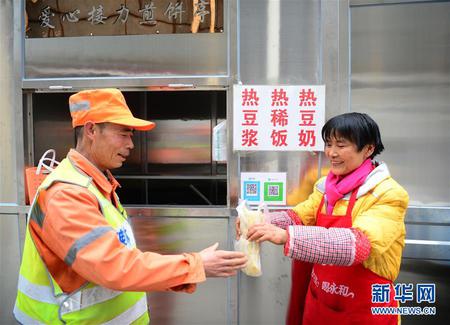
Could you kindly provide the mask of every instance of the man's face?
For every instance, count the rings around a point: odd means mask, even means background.
[[[110,123],[105,123],[103,126],[95,125],[91,150],[91,156],[94,163],[100,170],[113,169],[121,167],[123,163],[129,155],[134,146],[132,139],[133,135],[133,129],[129,127]]]

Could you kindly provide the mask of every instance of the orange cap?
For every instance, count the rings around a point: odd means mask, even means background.
[[[102,123],[107,122],[131,127],[137,130],[147,131],[155,128],[155,123],[146,120],[135,118],[132,114],[128,106],[122,93],[117,89],[111,88],[109,89],[102,89],[84,90],[70,96],[69,100],[69,104],[73,127],[82,126],[89,121],[96,123]]]

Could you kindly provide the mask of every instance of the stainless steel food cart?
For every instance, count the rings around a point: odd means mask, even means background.
[[[34,165],[46,148],[55,148],[60,160],[74,143],[67,105],[68,96],[81,88],[116,87],[122,89],[135,114],[156,121],[158,127],[147,135],[137,134],[135,149],[127,164],[115,173],[124,187],[120,194],[130,216],[141,248],[167,253],[198,250],[217,241],[221,247],[232,249],[235,209],[240,195],[240,172],[287,172],[287,194],[294,193],[306,172],[311,169],[317,170],[317,178],[325,161],[322,153],[296,152],[236,152],[232,150],[233,84],[287,85],[322,84],[326,86],[326,117],[349,111],[362,111],[370,114],[379,122],[386,149],[381,158],[389,163],[391,172],[410,194],[410,205],[407,215],[407,241],[399,282],[436,282],[438,315],[429,321],[448,319],[450,247],[450,41],[450,1],[382,0],[223,0],[222,28],[214,33],[204,33],[36,38],[25,38],[25,1],[0,1],[0,70],[2,74],[0,95],[0,324],[13,323],[12,314],[27,208],[24,198],[24,167]],[[251,279],[242,274],[235,278],[207,280],[194,295],[167,293],[149,293],[152,324],[283,324],[290,288],[290,262],[278,247],[262,245],[263,277]],[[228,120],[228,152],[226,162],[212,160],[212,129],[223,120]],[[408,323],[420,323],[424,318],[410,317]],[[296,204],[293,198],[288,201],[287,207]]]

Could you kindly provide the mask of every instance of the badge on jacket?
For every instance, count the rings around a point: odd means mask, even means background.
[[[125,221],[120,227],[117,231],[117,235],[120,242],[130,249],[136,247],[135,240],[132,230],[129,224]]]

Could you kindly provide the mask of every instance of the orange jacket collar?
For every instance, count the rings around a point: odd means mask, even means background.
[[[86,174],[91,177],[100,190],[106,194],[110,195],[116,188],[121,186],[118,182],[113,176],[109,170],[106,171],[106,175],[103,173],[86,158],[80,153],[74,149],[71,149],[68,154],[68,158],[74,163],[76,167],[83,171]]]

